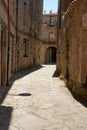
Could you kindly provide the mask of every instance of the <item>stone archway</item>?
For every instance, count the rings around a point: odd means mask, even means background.
[[[55,63],[56,63],[56,47],[49,47],[48,49],[47,47],[46,54],[46,63],[50,64]]]

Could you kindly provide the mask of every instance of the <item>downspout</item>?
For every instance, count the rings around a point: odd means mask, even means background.
[[[58,46],[59,36],[59,31],[61,27],[61,3],[62,5],[61,0],[58,0],[58,9],[57,22],[57,44]]]
[[[7,85],[9,85],[9,62],[10,58],[9,60],[10,52],[10,0],[8,0],[8,45],[7,54],[8,52],[7,57]]]
[[[61,3],[62,5],[61,0],[58,0],[58,9],[57,14],[58,12],[57,17],[57,60],[58,58],[58,48],[59,36],[59,31],[61,27]],[[57,62],[56,69],[57,71],[57,66],[58,64]]]
[[[17,57],[18,53],[17,55],[18,51],[18,0],[16,0],[16,57],[15,58],[16,62],[14,63],[16,63],[15,68],[16,66],[16,73],[17,71],[17,61],[18,55]]]
[[[58,23],[58,31],[61,27],[61,10],[62,2],[63,1],[59,0],[58,9],[58,20],[59,18]]]

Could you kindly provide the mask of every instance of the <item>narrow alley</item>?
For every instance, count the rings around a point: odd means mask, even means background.
[[[13,81],[11,81],[12,85],[0,107],[0,130],[87,130],[87,109],[81,104],[75,100],[69,91],[65,86],[64,82],[58,78],[55,74],[56,66],[54,65],[43,65],[41,66],[35,67],[31,69],[19,72],[13,77]]]

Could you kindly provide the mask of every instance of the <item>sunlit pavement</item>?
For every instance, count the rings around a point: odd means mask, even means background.
[[[22,71],[17,73],[13,78],[14,81],[11,88],[8,93],[0,108],[0,130],[87,130],[87,108],[86,108],[81,104],[74,99],[69,91],[65,86],[64,82],[59,79],[58,77],[54,76],[54,74],[56,67],[55,65],[41,65],[43,66],[33,68],[29,70]]]

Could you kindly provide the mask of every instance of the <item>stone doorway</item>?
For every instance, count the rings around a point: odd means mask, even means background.
[[[46,52],[46,63],[49,64],[56,63],[56,47],[49,47]]]

